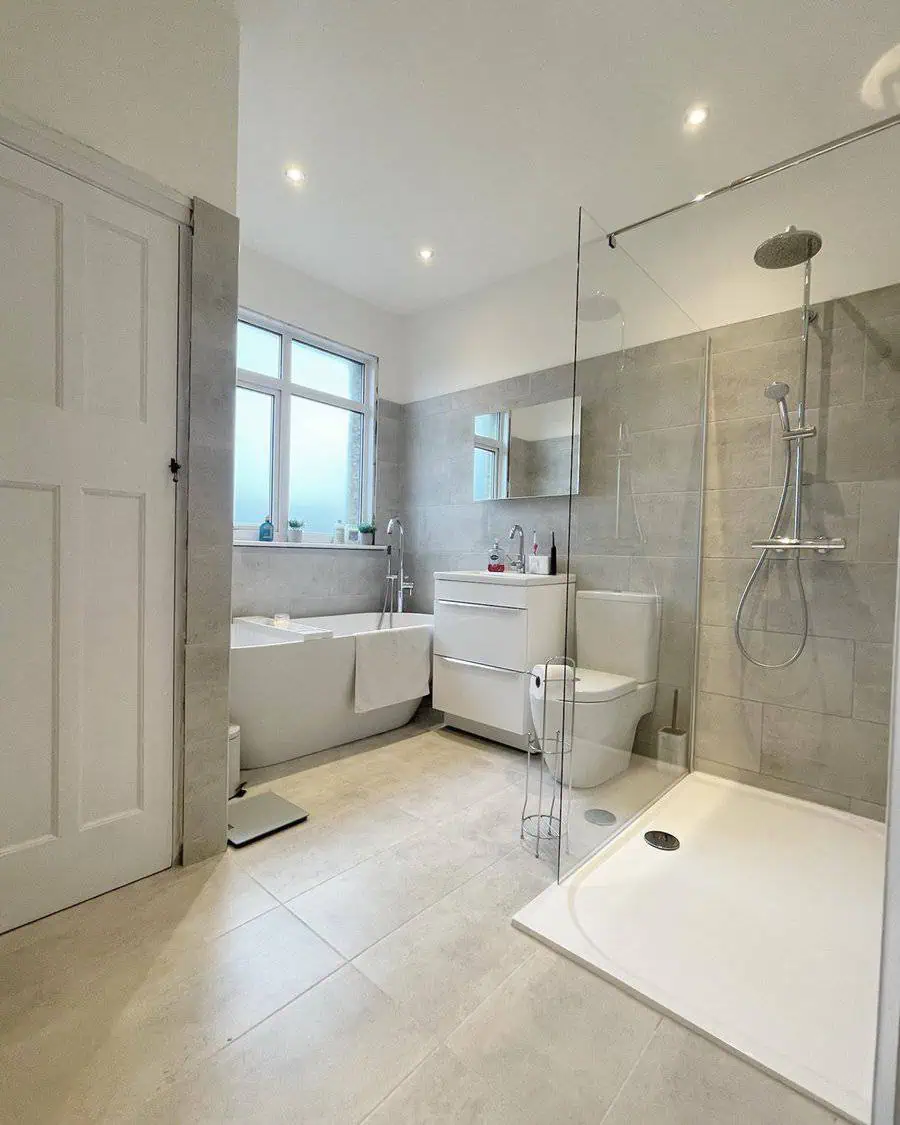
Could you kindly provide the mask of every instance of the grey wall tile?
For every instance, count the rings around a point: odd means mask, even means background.
[[[632,591],[642,593],[656,593],[661,598],[664,612],[672,619],[693,622],[695,618],[697,583],[697,557],[676,558],[635,556],[631,558],[627,588]]]
[[[815,636],[848,638],[863,641],[889,641],[893,632],[896,568],[893,564],[840,563],[822,560],[800,562],[808,609],[810,634]],[[767,587],[767,629],[780,632],[799,632],[802,628],[802,606],[794,568],[789,564],[776,567],[776,577]]]
[[[773,488],[753,489],[731,489],[705,492],[704,501],[704,557],[756,559],[759,554],[749,546],[752,541],[769,535],[781,490]]]
[[[754,562],[748,559],[708,558],[703,559],[703,572],[701,592],[701,623],[708,625],[730,627],[733,623],[740,599],[754,566]],[[766,590],[771,577],[772,565],[768,565],[749,593],[741,619],[744,629],[765,629],[766,619]]]
[[[865,344],[865,396],[867,400],[876,400],[896,397],[900,397],[900,315],[889,319],[875,321],[867,325]]]
[[[739,768],[758,772],[760,767],[762,728],[762,706],[759,702],[700,692],[698,696],[695,753],[698,757],[730,765]]]
[[[896,562],[897,557],[898,535],[898,517],[900,513],[900,480],[868,481],[861,484],[858,558],[864,561]],[[896,473],[900,476],[900,466],[896,466]]]
[[[688,558],[696,556],[700,517],[700,498],[698,493],[673,493],[662,495],[642,495],[634,498],[634,505],[639,526],[639,532],[644,545],[644,553],[650,556],[660,556]]]
[[[634,434],[631,445],[630,482],[633,494],[698,491],[700,485],[702,433],[699,426],[687,426],[654,431],[646,431]]]
[[[664,605],[661,627],[658,672],[658,680],[687,691],[692,684],[694,663],[694,642],[695,630],[693,621],[671,616]]]
[[[736,646],[730,629],[703,625],[700,632],[699,687],[706,692],[846,716],[852,713],[852,675],[853,645],[850,641],[828,638],[809,637],[802,657],[788,667],[775,670],[762,669],[744,660]],[[781,634],[758,631],[748,631],[742,635],[749,652],[768,663],[782,662],[794,651],[798,638],[791,634]]]
[[[855,719],[767,706],[763,713],[761,769],[764,773],[793,782],[880,804],[885,804],[888,755],[888,728],[884,725],[863,722]]]
[[[891,677],[893,658],[893,644],[858,643],[855,647],[853,709],[853,717],[862,720],[886,723],[890,722]]]
[[[875,410],[870,405],[836,406],[819,411],[816,466],[816,474],[819,479],[834,481],[861,481],[895,479],[900,465],[900,398],[882,400]]]
[[[309,548],[237,546],[233,550],[232,597],[232,616],[267,615],[283,612],[296,616],[311,616],[326,612],[321,606],[327,602],[333,613],[371,611],[381,607],[388,558],[384,552],[358,551],[351,548]]]
[[[846,811],[850,810],[851,800],[848,796],[789,781],[766,774],[738,768],[709,759],[695,758],[695,766],[697,770],[772,792]]]
[[[861,816],[874,820],[884,822],[886,818],[886,812],[885,805],[861,800],[855,798],[850,800],[849,811],[857,815]]]
[[[195,200],[191,279],[191,342],[189,388],[189,443],[187,459],[187,513],[186,624],[184,724],[182,855],[184,863],[192,863],[225,849],[228,711],[227,700],[230,650],[228,632],[224,627],[230,611],[236,321],[237,307],[238,219],[200,200]]]
[[[624,591],[629,589],[629,579],[631,560],[628,556],[579,554],[572,557],[572,568],[576,574],[577,588],[589,590],[603,589]]]
[[[798,337],[802,334],[802,321],[799,308],[772,315],[717,327],[710,330],[709,334],[714,357],[719,353],[746,349],[780,340]]]
[[[711,423],[708,428],[706,469],[706,488],[710,490],[758,487],[770,484],[771,419],[761,418]]]

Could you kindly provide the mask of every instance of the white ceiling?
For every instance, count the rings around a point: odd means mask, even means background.
[[[860,94],[869,70],[900,40],[898,0],[681,0],[632,0],[618,4],[586,0],[242,0],[239,209],[245,244],[394,312],[416,312],[573,250],[578,206],[582,204],[607,228],[622,224],[896,111],[897,86],[882,79],[883,106],[865,105]],[[710,104],[709,123],[693,135],[682,130],[684,109],[698,100]],[[305,169],[309,180],[299,191],[285,182],[282,169],[293,161]],[[423,244],[435,247],[435,260],[423,267],[415,256]]]

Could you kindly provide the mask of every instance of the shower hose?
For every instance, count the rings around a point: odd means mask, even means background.
[[[802,634],[797,648],[789,658],[779,663],[766,663],[753,657],[744,645],[741,635],[741,619],[748,598],[753,587],[769,559],[771,548],[766,548],[762,552],[753,569],[739,601],[734,621],[734,638],[743,657],[757,667],[772,670],[785,668],[793,664],[803,652],[807,640],[809,627],[807,600],[799,560],[799,550],[795,550],[793,561],[802,609]],[[780,498],[769,538],[776,537],[787,499],[789,489],[793,456],[793,443],[787,442],[787,450],[784,479]]]

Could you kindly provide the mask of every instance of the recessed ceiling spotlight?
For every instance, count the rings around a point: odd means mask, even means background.
[[[430,247],[424,247],[418,250],[418,258],[424,263],[430,262],[434,257],[434,250]]]
[[[299,166],[291,165],[285,169],[285,177],[290,183],[296,186],[302,185],[306,179],[306,174]]]
[[[693,197],[692,202],[697,203],[703,201],[706,197],[706,193],[699,193]]]
[[[685,127],[691,129],[696,129],[703,125],[707,120],[709,113],[708,109],[705,105],[700,104],[689,107],[684,118]]]

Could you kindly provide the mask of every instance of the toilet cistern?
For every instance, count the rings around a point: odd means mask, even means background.
[[[524,528],[519,524],[514,524],[509,533],[509,539],[513,539],[518,535],[518,544],[519,548],[518,553],[514,560],[514,569],[519,573],[525,574]]]

